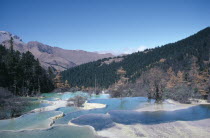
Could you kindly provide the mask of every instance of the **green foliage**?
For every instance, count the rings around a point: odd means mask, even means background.
[[[0,87],[7,87],[13,94],[18,95],[24,96],[29,95],[34,95],[41,92],[48,92],[53,90],[53,84],[48,74],[40,65],[39,61],[34,59],[34,57],[29,51],[25,53],[20,54],[22,53],[13,50],[13,43],[11,38],[11,48],[7,50],[4,46],[0,45]]]
[[[158,66],[162,69],[166,71],[170,66],[176,72],[180,70],[189,70],[190,66],[189,59],[193,57],[197,57],[198,61],[199,69],[204,71],[204,61],[209,60],[210,46],[210,26],[194,35],[180,41],[151,49],[147,49],[142,52],[138,52],[128,55],[122,57],[124,61],[118,62],[114,62],[108,65],[102,63],[105,61],[110,59],[104,59],[93,62],[88,63],[72,68],[62,72],[63,78],[64,80],[68,80],[71,86],[77,86],[94,87],[95,75],[97,79],[97,86],[103,88],[107,88],[119,80],[119,77],[116,72],[121,67],[125,68],[126,73],[125,77],[128,77],[130,82],[135,82],[135,80],[141,76],[142,72],[146,71],[154,66]],[[160,62],[161,58],[166,60],[164,62]],[[187,79],[187,74],[185,75],[186,79]]]
[[[102,59],[104,60],[99,60],[95,62],[92,62],[78,66],[69,70],[62,72],[63,78],[63,80],[68,80],[71,86],[78,86],[83,87],[81,86],[88,87],[94,87],[95,85],[95,75],[96,77],[97,86],[105,88],[112,84],[118,79],[118,75],[114,72],[116,72],[118,68],[118,65],[113,63],[109,65],[104,64],[102,65],[100,63],[107,59]]]

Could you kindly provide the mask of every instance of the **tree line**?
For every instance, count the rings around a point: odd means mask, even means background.
[[[0,87],[4,87],[6,88],[15,95],[25,96],[29,96],[38,94],[42,92],[49,92],[53,90],[54,86],[51,78],[51,74],[49,72],[42,68],[38,59],[35,59],[32,53],[28,51],[25,53],[20,53],[19,51],[15,51],[13,48],[13,38],[11,38],[10,43],[11,45],[9,49],[7,49],[2,45],[0,45]]]

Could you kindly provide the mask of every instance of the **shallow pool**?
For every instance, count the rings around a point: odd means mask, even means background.
[[[76,137],[81,138],[86,137],[91,138],[96,136],[94,132],[91,127],[87,127],[71,126],[67,124],[70,122],[81,126],[86,125],[92,126],[96,130],[101,130],[107,128],[113,127],[117,123],[126,125],[130,125],[139,123],[144,125],[178,121],[192,121],[201,120],[205,119],[210,118],[210,105],[204,105],[194,106],[184,109],[169,111],[136,111],[134,110],[139,109],[153,105],[155,105],[154,100],[149,100],[144,97],[137,97],[115,98],[110,98],[108,94],[93,95],[89,95],[86,93],[78,91],[74,93],[69,92],[61,93],[52,93],[42,94],[43,98],[36,101],[35,102],[39,101],[40,102],[38,107],[53,106],[54,101],[60,101],[64,102],[70,98],[80,95],[88,98],[88,103],[97,103],[106,104],[105,108],[92,109],[88,110],[83,110],[82,108],[72,107],[62,107],[56,108],[51,111],[45,111],[33,113],[29,113],[17,118],[5,120],[0,120],[0,137],[11,138],[15,137],[18,138],[45,138],[64,137],[62,138],[71,137]],[[176,105],[165,102],[158,106],[170,108],[172,109],[176,107]],[[51,118],[62,114],[63,113],[66,115],[56,120],[55,120],[54,124]],[[48,104],[46,101],[48,101],[53,104]],[[46,102],[41,102],[43,100]],[[50,124],[53,124],[51,127]]]

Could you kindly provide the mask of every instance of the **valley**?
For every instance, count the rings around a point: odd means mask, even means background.
[[[0,93],[0,138],[210,138],[210,20],[209,16],[210,10],[210,0],[178,0],[174,1],[160,0],[44,0],[0,0]]]

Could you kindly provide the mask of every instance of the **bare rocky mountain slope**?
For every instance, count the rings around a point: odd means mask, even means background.
[[[110,57],[113,57],[113,55],[109,53],[105,54],[99,54],[95,52],[89,52],[81,50],[66,50],[58,47],[54,47],[47,45],[41,43],[36,41],[32,41],[27,43],[24,43],[21,38],[8,32],[4,31],[0,31],[0,44],[2,44],[6,46],[6,48],[9,48],[11,44],[10,43],[9,41],[12,36],[13,40],[14,50],[19,50],[17,51],[24,52],[29,51],[36,57],[34,58],[38,58],[42,66],[47,69],[49,67],[53,67],[54,69],[62,71],[69,68],[85,63],[98,60],[99,59]]]

